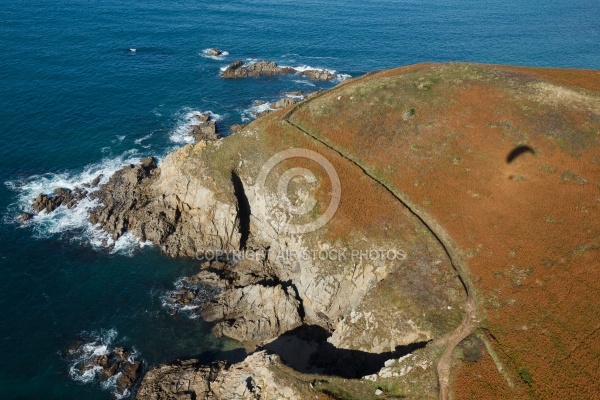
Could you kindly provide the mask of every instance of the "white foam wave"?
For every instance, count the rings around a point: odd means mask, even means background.
[[[70,378],[77,382],[88,384],[99,381],[100,387],[104,390],[111,391],[113,396],[118,399],[126,398],[132,393],[127,389],[119,393],[116,383],[123,373],[119,372],[103,381],[100,381],[102,375],[103,367],[93,363],[96,358],[103,355],[110,355],[113,347],[113,343],[117,336],[117,332],[114,328],[106,331],[87,333],[82,334],[88,341],[72,351],[70,355],[72,357],[68,373]],[[127,359],[127,363],[134,363],[139,356],[139,354],[134,348]]]
[[[336,70],[324,68],[317,68],[307,65],[300,65],[302,66],[292,67],[295,70],[299,73],[300,73],[313,70],[326,71],[331,74],[335,74],[335,78],[332,80],[336,82],[341,82],[349,78],[351,78],[351,75],[347,74],[338,73]]]
[[[69,239],[76,242],[84,242],[95,248],[110,247],[112,253],[131,255],[136,248],[147,246],[148,242],[142,242],[130,235],[125,234],[115,242],[109,234],[89,222],[88,216],[91,209],[99,205],[98,200],[90,198],[92,193],[99,190],[99,186],[107,182],[114,173],[125,165],[138,163],[141,157],[136,149],[132,149],[115,158],[102,160],[101,162],[88,165],[80,173],[50,173],[42,175],[36,175],[25,179],[5,182],[6,187],[17,193],[17,201],[8,207],[8,214],[12,216],[9,222],[16,222],[21,212],[33,212],[31,206],[34,200],[40,193],[51,194],[57,188],[75,189],[86,186],[88,193],[86,197],[79,201],[77,206],[70,209],[63,205],[51,212],[42,211],[22,225],[32,228],[34,237],[45,238],[77,231],[78,235],[69,235]],[[102,176],[97,186],[90,185],[98,176]]]
[[[209,58],[215,60],[223,60],[230,54],[226,51],[224,51],[219,55],[211,55],[210,52],[213,49],[209,48],[208,49],[204,49],[200,54],[202,57]]]
[[[201,306],[191,306],[187,305],[189,306],[184,306],[179,309],[182,311],[189,311],[194,310],[200,307]]]
[[[171,141],[181,144],[185,144],[194,142],[194,138],[190,134],[192,125],[198,124],[197,116],[208,113],[213,121],[221,121],[222,116],[211,111],[200,111],[189,108],[184,108],[180,115],[175,128],[171,132],[169,137]]]
[[[83,370],[80,368],[82,364],[89,360],[109,353],[109,347],[117,336],[117,332],[114,328],[107,331],[95,332],[89,335],[91,340],[88,342],[80,346],[77,350],[77,356],[73,358],[73,360],[69,368],[69,375],[71,379],[83,383],[90,383],[94,381],[103,368],[97,365]]]
[[[190,281],[189,277],[181,277],[174,282],[175,289],[164,293],[160,298],[162,306],[168,309],[173,313],[182,313],[191,319],[195,319],[199,317],[202,309],[202,304],[211,300],[221,291],[216,287],[201,283]],[[186,297],[191,293],[193,294],[193,298]],[[185,297],[187,305],[182,301]]]
[[[257,118],[259,114],[266,111],[273,110],[271,102],[266,102],[259,104],[255,105],[247,109],[241,110],[241,118],[243,122],[247,122]]]
[[[141,138],[135,140],[134,143],[139,145],[144,141],[151,138],[153,135],[154,134],[150,134],[146,135]]]
[[[307,56],[301,55],[297,53],[287,53],[282,56],[282,58],[286,58],[295,57],[306,59],[338,59],[338,57],[326,56]]]
[[[133,256],[135,250],[146,247],[150,247],[154,244],[149,241],[143,241],[136,237],[131,234],[131,232],[127,232],[112,243],[112,247],[111,254],[117,254],[129,256]]]
[[[300,79],[296,80],[293,80],[293,82],[301,84],[312,87],[316,87],[316,85],[315,84],[311,82],[306,79]]]
[[[332,74],[338,73],[334,70],[324,68],[320,68],[314,67],[307,65],[299,65],[301,66],[291,67],[293,69],[300,73],[302,72],[314,70],[325,71],[327,71]]]

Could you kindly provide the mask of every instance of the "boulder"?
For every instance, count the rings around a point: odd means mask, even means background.
[[[223,54],[223,51],[215,48],[210,48],[206,51],[206,55],[207,54],[211,56],[219,56]]]
[[[157,168],[157,163],[155,158],[153,157],[149,157],[140,160],[140,164],[142,168],[147,172],[145,173],[149,173],[156,168]]]
[[[203,122],[197,125],[192,125],[192,135],[196,141],[210,141],[217,140],[218,138],[216,124],[214,121],[209,121],[207,122]]]
[[[119,365],[118,364],[113,362],[104,367],[102,371],[102,376],[105,380],[117,374]]]
[[[272,104],[272,108],[279,109],[288,107],[297,103],[299,101],[295,99],[290,97],[285,97],[281,99]]]
[[[140,361],[135,361],[132,363],[126,362],[122,363],[120,371],[121,373],[116,382],[116,387],[119,393],[123,393],[127,390],[132,387],[139,378],[142,371],[142,365]]]
[[[96,185],[97,187],[101,180],[104,176],[103,174],[99,174],[91,183],[91,186],[95,187]]]
[[[105,355],[98,356],[95,360],[94,363],[100,366],[105,367],[107,366],[109,362],[109,358],[107,354],[103,354]]]
[[[240,132],[248,125],[246,124],[233,124],[235,125],[231,125],[230,130],[231,134],[235,134]]]
[[[203,114],[195,115],[195,117],[199,122],[204,123],[208,122],[210,119],[210,114],[206,113],[201,113]]]
[[[337,74],[329,71],[325,69],[315,69],[313,70],[308,70],[300,72],[299,74],[308,78],[312,80],[323,81],[329,81],[334,79],[337,78]]]
[[[34,216],[33,214],[26,212],[24,212],[20,214],[20,218],[21,222],[25,222],[31,220]]]

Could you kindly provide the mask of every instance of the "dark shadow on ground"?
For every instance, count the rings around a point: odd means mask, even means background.
[[[512,150],[507,156],[506,161],[508,163],[510,163],[523,154],[528,153],[535,154],[535,150],[529,146],[525,145],[521,145]]]
[[[237,200],[237,206],[238,210],[237,214],[237,218],[239,222],[240,244],[240,250],[246,249],[246,243],[250,233],[250,222],[251,210],[249,201],[245,193],[245,190],[242,182],[238,175],[232,170],[231,178],[234,189],[234,194]]]
[[[244,360],[248,355],[247,351],[243,348],[236,348],[238,349],[226,350],[222,350],[216,349],[212,350],[208,350],[196,355],[192,358],[199,360],[199,365],[207,365],[213,362],[223,360],[230,364],[238,363]]]
[[[349,379],[358,378],[378,372],[383,367],[386,360],[401,357],[427,345],[428,342],[418,342],[410,345],[398,347],[393,351],[378,354],[360,351],[337,348],[326,340],[331,334],[321,326],[311,325],[297,328],[281,336],[265,346],[264,349],[279,356],[286,365],[302,373],[314,374],[333,375]]]

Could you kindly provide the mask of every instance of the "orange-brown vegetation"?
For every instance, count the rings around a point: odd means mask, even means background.
[[[600,397],[600,322],[598,308],[600,292],[600,75],[599,71],[540,69],[464,64],[427,64],[372,74],[349,82],[298,107],[289,117],[290,121],[316,136],[360,164],[381,181],[403,193],[429,213],[449,232],[467,259],[468,266],[478,291],[479,310],[485,317],[482,322],[493,337],[500,360],[517,387],[510,390],[489,357],[458,369],[454,379],[454,398],[499,398],[588,399]],[[344,182],[342,213],[349,213],[359,223],[400,227],[394,230],[400,237],[404,228],[390,212],[385,195],[379,195],[378,207],[361,207],[372,185],[365,181]],[[520,144],[534,149],[507,163],[507,155]],[[346,231],[355,220],[349,218],[330,229]]]
[[[454,397],[458,399],[472,400],[476,400],[488,398],[507,399],[516,397],[516,393],[511,390],[504,379],[498,372],[492,358],[488,353],[484,353],[482,359],[475,362],[458,361],[458,365],[457,372],[454,378]],[[519,395],[525,394],[520,391]]]

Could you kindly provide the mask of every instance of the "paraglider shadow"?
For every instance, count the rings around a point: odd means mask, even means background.
[[[512,163],[515,159],[524,154],[527,153],[535,154],[535,150],[529,146],[525,145],[520,145],[515,148],[507,155],[506,160],[507,163]]]

